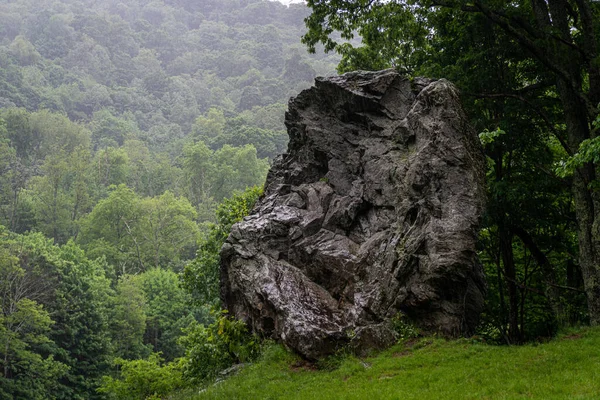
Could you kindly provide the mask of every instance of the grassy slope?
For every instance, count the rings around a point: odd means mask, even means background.
[[[333,371],[313,370],[278,346],[269,347],[261,361],[244,369],[240,374],[216,385],[198,395],[180,395],[179,399],[307,399],[311,400],[332,399],[407,399],[600,399],[600,328],[575,331],[544,344],[515,347],[501,347],[475,343],[466,340],[450,341],[429,338],[398,345],[374,357],[360,360],[352,357],[343,360],[341,366]]]

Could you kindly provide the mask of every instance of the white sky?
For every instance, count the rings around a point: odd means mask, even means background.
[[[304,1],[302,0],[271,0],[274,1],[278,1],[286,5],[288,5],[292,3],[300,3]]]

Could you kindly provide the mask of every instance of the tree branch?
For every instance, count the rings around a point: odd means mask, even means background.
[[[546,281],[547,282],[543,282],[546,284],[553,287],[568,290],[575,291],[581,293],[585,293],[585,290],[580,289],[573,287],[551,283]]]
[[[586,106],[586,109],[589,115],[593,115],[596,109],[582,91],[580,87],[577,87],[569,75],[561,66],[554,62],[553,57],[545,55],[553,53],[546,48],[542,47],[534,42],[534,39],[538,39],[545,36],[552,39],[557,40],[575,50],[580,54],[586,55],[576,45],[565,40],[540,30],[536,30],[522,20],[508,15],[502,11],[498,10],[493,10],[484,5],[482,0],[475,0],[473,6],[462,5],[460,6],[455,2],[451,0],[432,0],[432,6],[457,8],[462,11],[480,13],[507,33],[514,38],[539,61],[557,76],[557,78],[567,83]]]

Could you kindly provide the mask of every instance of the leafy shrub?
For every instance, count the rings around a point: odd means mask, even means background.
[[[217,224],[211,224],[205,237],[200,240],[196,258],[185,266],[182,276],[182,285],[192,296],[196,304],[203,306],[206,305],[218,307],[220,302],[219,297],[219,252],[231,229],[232,225],[242,220],[251,210],[256,201],[262,194],[262,188],[254,186],[241,193],[235,193],[231,198],[223,200],[216,210]]]
[[[186,354],[182,361],[184,376],[191,381],[202,381],[213,378],[220,372],[237,363],[249,362],[259,355],[259,346],[258,339],[249,333],[245,324],[241,321],[228,317],[225,310],[212,325],[205,326],[198,324],[183,331],[188,334],[180,339],[181,344],[186,348]]]
[[[418,337],[420,333],[418,329],[414,325],[408,321],[406,319],[402,313],[397,313],[391,320],[392,326],[397,339],[399,341]]]
[[[149,400],[160,399],[174,390],[184,386],[180,364],[174,362],[163,365],[160,353],[153,353],[148,359],[126,360],[118,358],[113,361],[114,365],[120,368],[117,378],[105,376],[98,392],[106,394],[108,398],[122,400]]]

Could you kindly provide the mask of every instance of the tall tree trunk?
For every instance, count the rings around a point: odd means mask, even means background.
[[[600,325],[600,235],[599,231],[600,219],[599,213],[600,205],[598,201],[594,201],[594,196],[588,188],[588,181],[580,176],[575,176],[573,188],[578,227],[579,261],[584,283],[584,287],[587,298],[590,321],[592,325]],[[581,170],[582,174],[589,175],[590,167],[588,166]]]
[[[504,294],[503,279],[504,279],[501,267],[501,255],[499,252],[496,258],[498,286],[499,299],[500,303],[501,317],[500,325],[499,329],[503,338],[507,344],[510,344],[510,339],[506,331],[507,318],[506,305]]]
[[[597,194],[589,186],[596,179],[594,165],[585,165],[577,170],[574,174],[572,188],[578,227],[579,261],[582,273],[586,293],[591,325],[600,325],[600,204]],[[582,141],[591,137],[587,112],[585,106],[578,95],[569,84],[558,79],[557,88],[564,110],[568,136],[568,143],[572,151],[577,151]]]
[[[499,226],[499,242],[501,255],[508,292],[509,310],[509,331],[508,333],[511,344],[516,344],[521,342],[521,332],[519,326],[519,293],[517,285],[516,267],[514,262],[514,258],[512,244],[512,234],[508,228],[503,224]]]
[[[597,40],[594,30],[593,15],[589,1],[577,0],[579,15],[582,20],[582,34],[584,41],[580,51],[576,50],[569,18],[574,11],[566,0],[549,0],[545,2],[534,0],[533,4],[537,7],[536,19],[540,28],[548,34],[554,30],[560,37],[561,41],[551,39],[550,45],[545,49],[563,74],[557,75],[556,88],[563,108],[568,137],[568,145],[573,153],[578,151],[582,141],[591,137],[590,120],[596,116],[591,114],[584,98],[582,62],[590,65],[588,69],[590,86],[588,97],[591,101],[597,101],[600,95],[598,66],[596,66]],[[595,167],[591,164],[578,169],[574,175],[572,188],[578,226],[579,260],[586,292],[591,325],[600,325],[600,203],[599,194],[590,189],[589,184],[595,180]],[[592,104],[593,108],[599,104]]]

